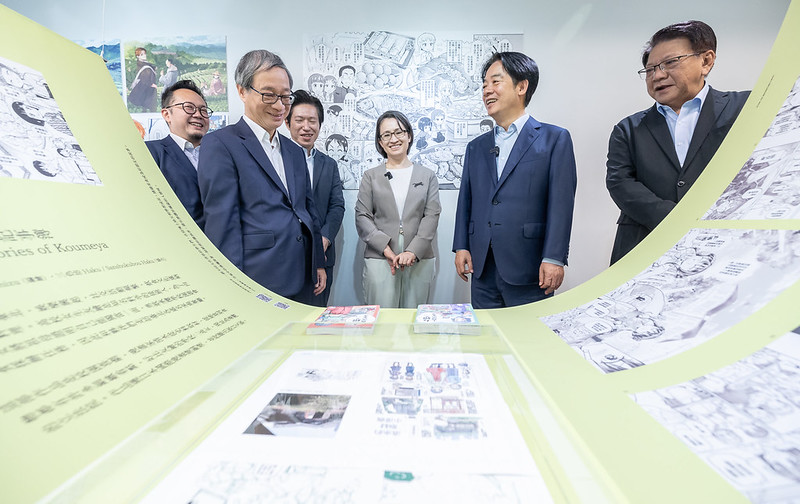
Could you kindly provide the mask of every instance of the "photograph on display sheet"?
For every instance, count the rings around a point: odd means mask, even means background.
[[[756,312],[800,279],[800,231],[770,230],[692,229],[673,247],[646,269],[621,286],[591,302],[570,310],[541,318],[544,323],[585,358],[605,373],[621,371],[660,361],[696,346],[716,336]]]
[[[90,185],[103,185],[89,162],[69,127],[65,118],[41,73],[19,63],[0,57],[0,155],[0,176],[20,179],[43,180]]]
[[[798,79],[766,133],[748,160],[724,192],[704,216],[704,220],[750,220],[773,219],[795,219],[800,217],[800,79]]]
[[[287,393],[278,393],[245,431],[246,434],[257,434],[277,436],[310,437],[334,437],[349,403],[350,396],[342,395],[334,395]]]
[[[325,117],[316,146],[337,161],[344,189],[358,189],[363,172],[382,163],[384,159],[376,152],[374,141],[375,121],[386,110],[402,111],[412,123],[414,138],[409,155],[410,160],[435,171],[441,190],[456,190],[460,187],[461,173],[466,145],[473,138],[493,128],[494,122],[487,116],[482,100],[482,65],[493,52],[520,49],[523,35],[483,35],[463,33],[419,33],[409,34],[384,31],[331,33],[307,35],[305,39],[303,79],[296,78],[295,88],[304,88],[321,100],[325,108]]]

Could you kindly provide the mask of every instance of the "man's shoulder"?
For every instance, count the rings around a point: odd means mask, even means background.
[[[493,129],[489,131],[484,133],[475,138],[468,143],[468,147],[473,147],[489,143],[490,144],[494,144],[494,134]]]
[[[238,126],[240,122],[237,122],[215,130],[214,131],[210,131],[204,136],[202,141],[203,143],[210,139],[214,139],[219,140],[228,139],[232,137],[236,137],[241,136]]]
[[[339,165],[333,158],[318,149],[317,149],[314,155],[315,163],[319,162],[321,166],[329,164],[335,166]]]
[[[736,105],[740,109],[744,105],[750,94],[750,90],[740,91],[720,91],[710,87],[708,95],[716,100],[726,100]]]
[[[149,140],[145,141],[145,145],[151,153],[151,154],[155,156],[159,153],[165,151],[168,146],[167,140],[173,140],[168,136],[163,138],[154,140]]]

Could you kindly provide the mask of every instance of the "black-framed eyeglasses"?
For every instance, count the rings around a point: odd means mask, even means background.
[[[379,137],[383,142],[388,142],[394,135],[398,140],[402,140],[406,138],[408,131],[401,129],[395,130],[396,131],[382,133]]]
[[[251,86],[249,86],[251,90],[261,95],[262,102],[266,104],[273,104],[280,100],[282,104],[287,105],[291,105],[295,101],[295,97],[294,92],[286,95],[280,95],[270,92],[263,93],[257,90]]]
[[[671,70],[675,70],[683,59],[693,56],[697,56],[703,53],[701,52],[696,52],[694,53],[682,55],[669,58],[659,63],[642,69],[638,71],[640,77],[645,80],[650,79],[654,76],[656,69],[660,69],[666,73],[670,72]]]
[[[205,118],[209,118],[213,114],[213,110],[205,106],[198,107],[194,104],[190,102],[182,102],[163,107],[166,109],[173,108],[171,107],[181,106],[181,107],[185,113],[191,116],[192,115],[199,111],[200,115]]]

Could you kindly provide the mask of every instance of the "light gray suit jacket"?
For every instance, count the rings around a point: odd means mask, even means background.
[[[388,243],[396,254],[406,251],[413,252],[418,259],[429,259],[435,257],[432,244],[438,225],[439,215],[441,211],[436,174],[431,170],[418,164],[414,164],[403,213],[402,221],[405,250],[399,250],[399,239],[401,222],[393,192],[386,174],[389,170],[382,164],[365,172],[362,177],[355,209],[356,228],[360,237],[367,245],[365,251],[365,258],[384,258],[383,251]]]

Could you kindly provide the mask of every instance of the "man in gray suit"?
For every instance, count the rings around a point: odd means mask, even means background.
[[[327,284],[322,294],[314,298],[313,305],[326,306],[329,298],[333,277],[333,269],[335,261],[335,239],[340,229],[345,209],[340,175],[336,161],[316,149],[315,145],[324,117],[324,110],[320,100],[302,89],[294,92],[295,100],[285,120],[293,141],[303,148],[311,181],[314,201],[320,221],[322,239],[325,256],[325,267],[327,275]]]
[[[611,258],[612,265],[633,248],[659,224],[687,192],[716,152],[749,96],[749,92],[721,92],[710,87],[705,80],[715,63],[716,37],[711,27],[701,21],[689,21],[668,26],[656,32],[646,44],[642,57],[643,68],[638,72],[646,83],[648,94],[657,101],[652,107],[623,119],[615,126],[609,141],[606,182],[610,195],[621,211]]]

